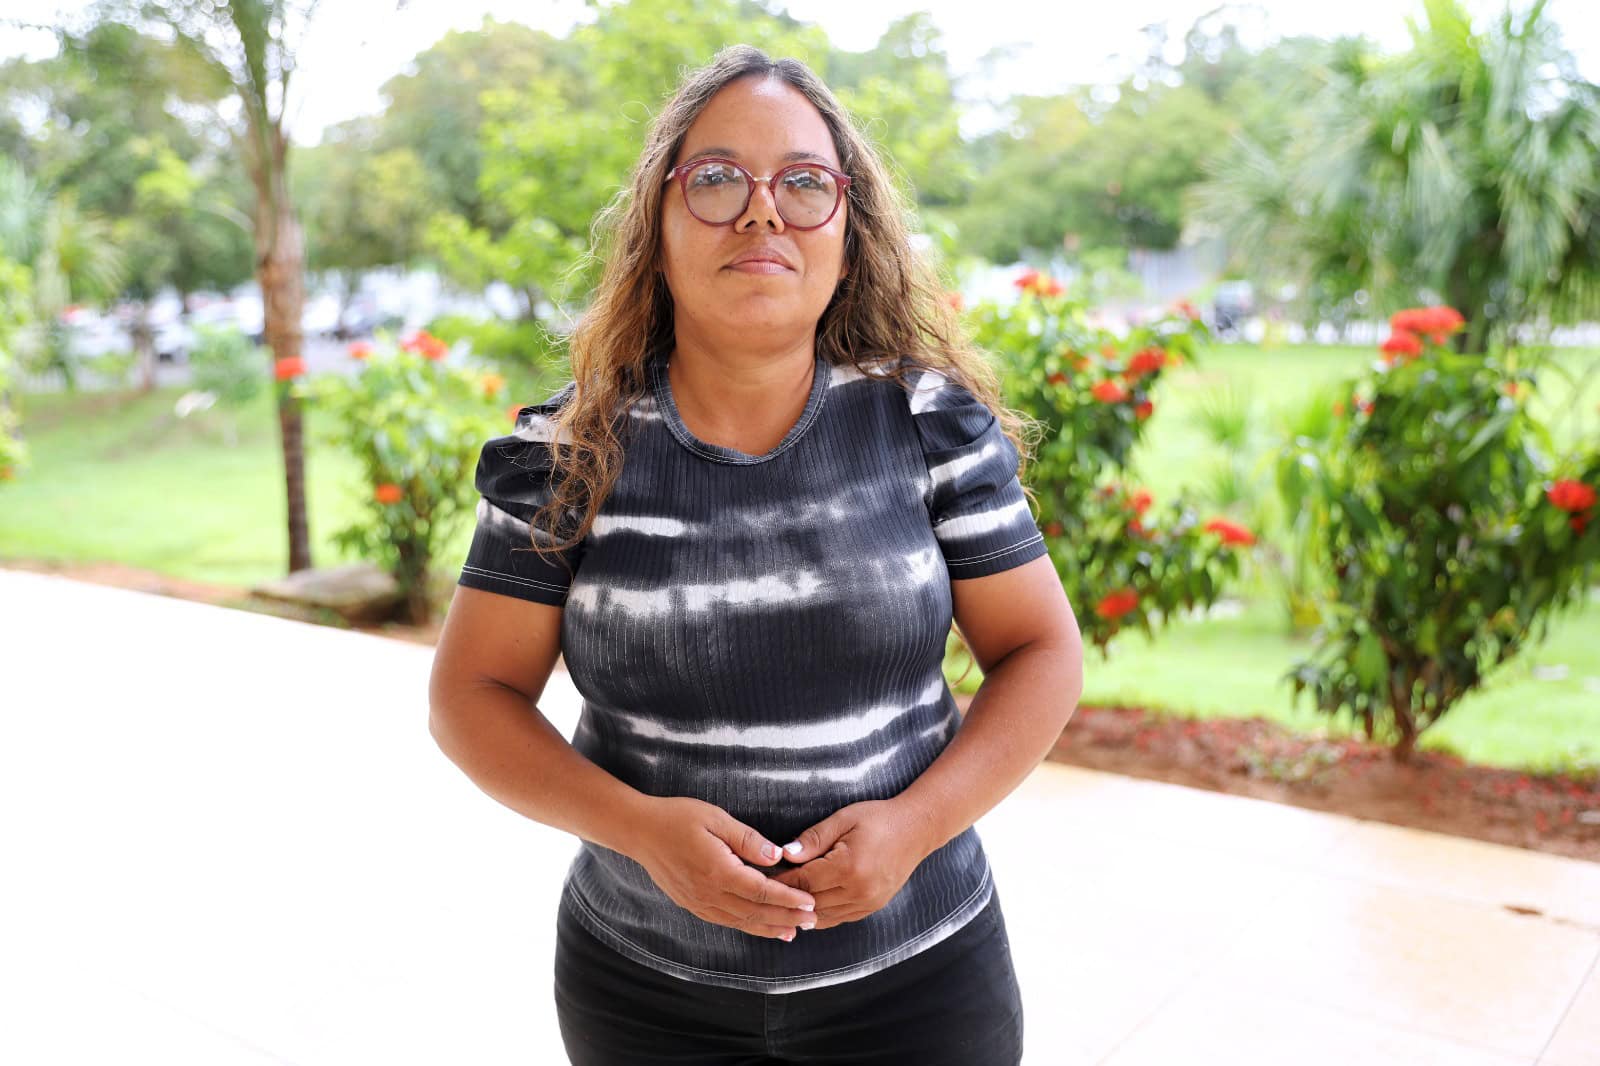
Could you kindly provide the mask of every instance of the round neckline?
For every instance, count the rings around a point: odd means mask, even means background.
[[[805,407],[797,420],[775,447],[763,454],[755,455],[701,440],[691,432],[683,421],[675,400],[666,369],[670,354],[663,350],[650,360],[652,389],[661,418],[676,438],[690,450],[710,460],[737,465],[751,465],[770,461],[794,445],[804,434],[820,413],[831,382],[831,364],[818,353],[815,357],[813,379]]]

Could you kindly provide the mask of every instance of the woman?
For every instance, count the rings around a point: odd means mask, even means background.
[[[1016,787],[1059,737],[1081,690],[1081,638],[1017,477],[1019,453],[990,371],[965,339],[934,274],[909,251],[905,205],[829,90],[802,64],[736,45],[687,78],[655,121],[629,186],[604,213],[605,274],[569,345],[574,379],[544,403],[521,409],[514,433],[485,444],[477,471],[478,525],[435,656],[430,730],[447,755],[499,802],[582,839],[562,890],[554,974],[561,1035],[574,1064],[834,1063],[1015,1064],[1021,1058],[1022,1008],[997,892],[973,823]],[[560,653],[585,704],[570,746],[534,706]],[[963,720],[940,669],[953,616],[986,677]]]

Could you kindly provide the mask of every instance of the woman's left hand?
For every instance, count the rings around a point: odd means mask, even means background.
[[[927,854],[916,826],[892,800],[861,801],[842,808],[795,838],[802,848],[798,853],[785,848],[783,858],[800,866],[772,876],[777,880],[814,896],[817,931],[866,917],[882,908],[895,896]]]

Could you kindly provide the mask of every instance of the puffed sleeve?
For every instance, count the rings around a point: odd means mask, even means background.
[[[908,398],[930,481],[926,496],[933,531],[942,550],[951,579],[975,578],[1011,569],[1047,553],[1047,547],[1027,504],[1017,473],[1020,458],[993,411],[957,381],[925,368]]]
[[[483,445],[474,477],[479,496],[473,537],[457,583],[461,585],[563,607],[582,556],[582,542],[548,559],[533,550],[529,521],[550,498],[553,462],[549,447],[551,429],[549,420],[573,394],[576,383],[570,382],[546,401],[520,409],[512,434],[490,439]],[[542,528],[535,531],[542,544],[552,543]],[[564,559],[572,568],[571,574],[557,559]]]

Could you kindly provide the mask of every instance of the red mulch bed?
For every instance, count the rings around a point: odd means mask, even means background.
[[[1057,762],[1267,800],[1600,862],[1600,775],[1538,775],[1469,763],[1444,753],[1417,750],[1406,764],[1396,761],[1388,748],[1358,739],[1321,738],[1292,733],[1277,723],[1259,718],[1193,720],[1134,707],[1080,707],[1048,758]]]
[[[1330,739],[1291,733],[1278,724],[1259,718],[1193,720],[1138,708],[1081,706],[1047,758],[1054,761],[1097,770],[1197,787],[1600,862],[1600,775],[1536,775],[1466,763],[1454,756],[1418,750],[1408,764],[1395,761],[1387,748],[1357,739]],[[290,614],[285,605],[254,598],[238,587],[186,581],[116,564],[57,564],[5,559],[3,566],[232,607]],[[432,646],[437,640],[438,622],[424,627],[385,624],[362,631]],[[964,711],[972,697],[957,693],[956,700]]]

